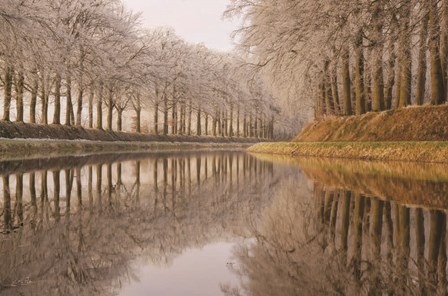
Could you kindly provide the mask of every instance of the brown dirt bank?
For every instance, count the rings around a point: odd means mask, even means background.
[[[12,122],[0,121],[0,138],[13,139],[41,139],[64,140],[82,140],[95,141],[114,142],[118,141],[123,142],[180,142],[203,143],[255,143],[263,141],[263,140],[253,138],[249,139],[245,138],[230,138],[206,136],[170,136],[143,134],[120,132],[92,129],[87,129],[79,127],[49,124],[51,125],[44,125]]]
[[[110,131],[91,129],[86,129],[78,127],[72,127],[61,125],[45,125],[18,123],[0,121],[0,138],[13,139],[21,138],[22,139],[41,139],[64,140],[86,140],[93,141],[114,142],[118,141],[123,142],[180,142],[203,143],[256,143],[263,140],[253,138],[249,139],[245,138],[231,138],[204,136],[173,136],[153,135]]]
[[[64,140],[54,140],[4,139],[0,141],[0,161],[5,160],[19,160],[56,157],[64,156],[81,155],[93,153],[99,154],[102,153],[108,153],[123,154],[139,152],[168,152],[173,153],[197,151],[203,153],[209,151],[239,151],[248,147],[251,144],[245,143],[201,143],[181,142],[177,143],[165,142],[142,142],[102,141]]]
[[[359,141],[363,142],[386,141],[448,141],[448,105],[438,106],[409,107],[402,109],[392,110],[379,113],[368,113],[361,116],[339,117],[330,118],[312,123],[305,128],[292,142],[350,142]]]

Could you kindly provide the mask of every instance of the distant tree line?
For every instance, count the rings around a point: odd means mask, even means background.
[[[154,134],[203,135],[270,138],[274,137],[274,123],[281,119],[279,106],[269,89],[258,76],[243,66],[245,61],[235,55],[211,50],[202,45],[189,44],[176,36],[172,30],[163,28],[144,29],[139,24],[139,15],[128,11],[119,0],[45,0],[41,1],[25,0],[21,1],[5,0],[0,3],[0,57],[1,85],[3,89],[2,120],[10,121],[73,126],[123,131],[123,114],[132,114],[134,132],[149,132],[149,124]],[[153,118],[145,128],[142,123],[142,114],[151,114]]]
[[[360,115],[371,111],[375,112],[414,105],[432,104],[437,105],[446,103],[448,88],[448,0],[362,0],[358,1],[342,0],[319,0],[315,1],[297,0],[232,0],[226,12],[228,16],[241,16],[244,24],[235,34],[240,43],[240,49],[252,53],[259,68],[269,72],[278,88],[288,88],[293,90],[288,94],[290,101],[298,98],[313,105],[316,117],[327,115]]]

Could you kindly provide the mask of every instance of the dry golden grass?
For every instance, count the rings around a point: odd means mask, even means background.
[[[338,142],[364,141],[368,142],[377,141],[448,141],[448,105],[438,106],[410,107],[402,109],[393,110],[377,113],[368,113],[361,116],[339,117],[335,117],[315,122],[306,127],[293,141],[308,142],[316,142],[327,141]]]
[[[448,163],[448,142],[323,142],[319,143],[309,142],[283,142],[281,143],[260,143],[250,147],[248,152],[259,153],[276,154],[294,156],[306,156],[330,158],[357,159],[365,160],[394,161],[428,162],[435,163]]]

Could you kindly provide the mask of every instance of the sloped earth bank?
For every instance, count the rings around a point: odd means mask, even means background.
[[[0,140],[0,160],[22,160],[47,157],[51,157],[73,155],[101,154],[114,153],[124,153],[122,154],[145,152],[165,152],[223,150],[227,151],[242,150],[252,145],[248,143],[198,143],[180,142],[176,143],[168,142],[124,142],[118,141],[114,142],[63,140],[25,140],[27,139],[11,140],[7,139],[5,140]]]
[[[385,141],[448,141],[448,105],[438,106],[412,107],[376,113],[370,113],[360,116],[340,117],[328,118],[324,120],[317,121],[307,126],[293,141],[296,142],[355,142],[360,141],[364,142]]]
[[[224,149],[241,149],[264,140],[260,139],[233,138],[202,136],[169,136],[129,133],[89,129],[59,125],[50,125],[46,126],[33,124],[13,123],[0,121],[0,159],[12,159],[67,155],[85,153],[98,153],[144,151],[166,151]]]
[[[18,123],[0,121],[0,138],[13,139],[41,139],[64,140],[76,140],[105,141],[110,142],[114,141],[129,142],[183,142],[206,143],[256,143],[261,141],[260,139],[250,138],[252,139],[242,138],[214,137],[208,136],[171,136],[155,135],[136,133],[119,132],[94,129],[86,129],[79,127],[60,125],[45,125]]]
[[[368,113],[362,116],[336,117],[314,122],[306,127],[292,142],[282,143],[260,143],[250,147],[249,152],[298,156],[302,156],[387,161],[403,161],[441,163],[448,163],[448,105],[442,106],[433,106],[413,107],[376,113]]]

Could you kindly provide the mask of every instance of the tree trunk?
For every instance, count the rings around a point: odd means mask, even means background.
[[[199,106],[197,114],[197,126],[196,131],[198,136],[201,136],[201,109]]]
[[[244,112],[243,121],[243,134],[244,138],[247,138],[248,137],[247,128],[247,114],[248,113]]]
[[[332,96],[334,101],[334,110],[336,115],[340,115],[341,113],[339,95],[339,91],[337,73],[337,61],[335,60],[333,64],[331,73],[330,75]]]
[[[258,118],[256,114],[254,117],[254,137],[257,138],[258,138],[259,130],[258,122]],[[258,112],[257,113],[258,115]]]
[[[318,95],[317,104],[316,111],[317,109],[316,115],[315,113],[316,118],[320,118],[324,116],[326,113],[327,108],[326,103],[326,95],[324,79],[322,79],[322,81],[318,86]]]
[[[228,136],[228,129],[227,110],[226,110],[224,111],[223,111],[222,115],[223,125],[222,130],[223,128],[223,134],[224,136]]]
[[[92,82],[90,88],[88,107],[89,117],[89,128],[93,129],[93,103],[95,92],[95,84],[96,83]]]
[[[253,138],[251,137],[255,136],[253,134],[253,118],[252,114],[253,113],[249,114],[249,137]]]
[[[188,130],[187,134],[190,135],[191,135],[192,121],[192,102],[190,98],[189,103],[188,120]]]
[[[38,85],[38,79],[39,78],[35,77],[31,91],[30,110],[30,122],[34,124],[35,122],[36,124],[36,107],[37,103]],[[37,76],[37,73],[34,74]]]
[[[102,119],[102,111],[103,93],[103,82],[100,82],[99,84],[99,88],[97,96],[97,117],[96,128],[101,130],[102,128],[103,130]]]
[[[448,89],[448,0],[443,0],[441,15],[442,15],[441,25],[440,48],[440,56],[442,72],[444,77],[444,83],[443,83],[445,88],[444,92],[445,100],[446,101]]]
[[[184,117],[184,102],[181,101],[179,104],[180,104],[179,117],[179,123],[177,127],[177,134],[182,135],[184,135],[183,131]]]
[[[400,68],[401,72],[400,78],[399,105],[400,108],[407,106],[411,99],[412,75],[412,68],[411,45],[410,26],[411,4],[411,0],[405,0],[402,5],[402,9],[400,21],[401,22],[400,39],[400,58],[401,64]]]
[[[164,111],[163,109],[164,117],[164,122],[163,135],[168,135],[169,130],[168,115],[168,99],[166,94],[164,94]]]
[[[138,106],[135,111],[136,111],[136,131],[137,133],[141,133],[141,108],[142,107]]]
[[[392,109],[393,92],[393,88],[395,83],[395,64],[396,60],[395,45],[395,40],[391,38],[389,41],[388,51],[389,55],[388,66],[388,75],[385,90],[385,109]],[[391,23],[390,28],[390,33],[393,37],[396,31],[397,21],[395,16],[394,16]]]
[[[437,9],[438,0],[430,0],[429,15],[429,46],[430,50],[431,72],[431,99],[431,104],[436,105],[442,104],[445,100],[444,89],[444,76],[442,72],[441,62],[440,57],[439,42],[440,38],[440,27],[438,14]]]
[[[43,72],[42,74],[42,78],[41,97],[41,102],[42,100],[41,109],[41,114],[42,118],[41,119],[41,123],[47,125],[48,123],[48,98],[47,89],[46,76]]]
[[[122,117],[123,109],[117,109],[117,127],[118,131],[122,132]]]
[[[237,137],[240,137],[241,136],[240,129],[240,105],[238,105],[237,112]]]
[[[65,125],[70,126],[72,122],[72,114],[73,110],[72,95],[71,80],[71,76],[68,72],[66,79],[66,86],[67,90],[66,101],[66,108]]]
[[[381,1],[377,1],[373,4],[374,6],[374,10],[372,16],[375,23],[374,28],[374,36],[375,46],[372,53],[373,54],[372,79],[373,84],[372,97],[372,110],[375,112],[382,111],[385,109],[384,104],[384,86],[383,63],[383,27],[382,23],[383,19],[383,9]]]
[[[81,81],[78,85],[79,89],[78,90],[77,104],[76,121],[76,126],[79,126],[79,128],[82,124],[82,119],[83,101],[83,91],[84,93],[83,87],[84,87],[82,82]]]
[[[365,108],[365,112],[369,112],[372,111],[372,78],[370,64],[365,62],[364,65],[364,94]],[[367,47],[364,56],[364,60],[366,61],[370,61],[371,59],[371,51],[370,47]]]
[[[402,82],[401,76],[403,65],[403,58],[401,54],[400,53],[402,49],[400,43],[398,43],[397,63],[395,76],[396,75],[395,100],[393,106],[394,110],[399,108],[400,100],[401,81]]]
[[[230,116],[229,131],[229,135],[230,137],[234,137],[233,121],[234,119],[234,108],[233,104],[231,104],[230,109]]]
[[[264,139],[265,137],[265,125],[264,114],[262,114],[260,118],[260,138]]]
[[[222,131],[221,116],[221,111],[219,110],[217,110],[216,118],[217,126],[217,135],[220,136],[222,135]]]
[[[178,134],[179,118],[179,112],[178,114],[179,108],[177,103],[175,106],[175,111],[174,115],[175,113],[174,123],[173,123],[175,127],[174,133],[177,134]]]
[[[16,104],[17,114],[16,121],[19,122],[23,122],[24,120],[24,104],[23,100],[24,94],[24,75],[21,71],[18,73],[18,77],[16,89]]]
[[[205,135],[208,136],[209,121],[209,117],[207,113],[205,113]]]
[[[212,125],[212,132],[214,137],[218,136],[217,135],[217,123],[218,111],[215,111],[215,114],[213,118]]]
[[[182,102],[181,113],[181,122],[180,133],[183,135],[187,134],[186,133],[186,105],[185,101]]]
[[[177,109],[177,105],[174,101],[172,107],[172,119],[171,134],[174,135],[175,135],[177,130],[176,125]]]
[[[365,102],[366,104],[364,89],[364,66],[363,43],[363,33],[361,29],[357,33],[355,39],[355,54],[356,58],[355,69],[355,74],[356,96],[356,115],[360,115],[365,113]]]
[[[334,99],[333,98],[331,87],[331,75],[329,71],[330,61],[326,59],[324,67],[324,82],[323,80],[324,88],[325,104],[327,108],[326,113],[327,115],[331,115],[335,113]]]
[[[57,124],[58,125],[60,124],[61,110],[61,83],[62,79],[60,74],[57,74],[55,80],[55,86],[54,105],[54,109],[53,124]]]
[[[113,130],[113,111],[114,107],[113,100],[113,89],[110,85],[109,87],[108,94],[108,103],[107,108],[108,106],[107,126],[107,129],[111,131]]]
[[[12,69],[8,64],[5,68],[4,97],[4,101],[3,120],[6,121],[10,121],[10,114],[12,91],[12,79],[13,71]]]
[[[160,103],[156,102],[154,108],[154,131],[156,135],[159,135],[158,120],[159,122],[158,118],[159,116],[158,112],[159,114],[159,104]]]
[[[427,63],[427,50],[428,28],[428,21],[429,21],[427,12],[427,7],[422,8],[423,18],[421,24],[419,40],[418,68],[417,72],[416,87],[416,104],[421,106],[424,102],[425,96],[426,81],[427,67],[426,61]],[[424,2],[421,3],[426,6]]]
[[[349,70],[349,50],[348,45],[345,45],[343,49],[342,56],[342,75],[343,91],[344,115],[348,116],[353,114],[352,112],[351,91],[350,73]]]

